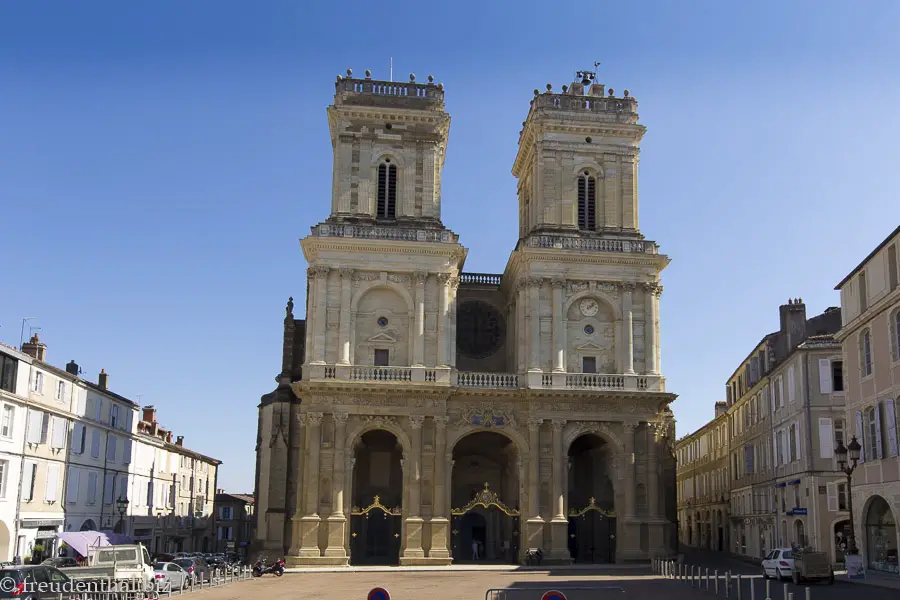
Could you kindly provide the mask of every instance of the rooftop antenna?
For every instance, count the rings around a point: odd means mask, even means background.
[[[37,319],[39,317],[26,317],[22,319],[22,324],[21,328],[20,337],[19,349],[21,350],[24,340],[24,331],[26,322]]]
[[[390,59],[390,66],[389,81],[392,82],[393,80],[393,61],[391,56]]]
[[[31,338],[35,332],[43,330],[42,329],[42,327],[34,326],[29,326],[29,338]]]

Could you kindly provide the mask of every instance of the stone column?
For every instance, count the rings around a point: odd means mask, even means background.
[[[526,350],[529,344],[527,298],[527,283],[524,279],[520,279],[516,285],[517,296],[516,309],[516,364],[517,372],[524,372],[527,368],[527,354]]]
[[[563,293],[565,285],[565,280],[560,278],[552,280],[552,290],[553,294],[552,303],[552,333],[554,354],[553,361],[554,365],[553,372],[566,372],[565,348],[566,340],[566,322],[563,312]]]
[[[650,375],[656,375],[659,373],[656,363],[657,356],[656,345],[656,328],[655,305],[655,296],[656,284],[649,283],[644,285],[644,344],[645,372]]]
[[[320,552],[318,544],[318,531],[320,524],[320,518],[318,514],[318,493],[320,476],[319,471],[319,453],[321,445],[321,422],[323,417],[323,413],[306,413],[307,431],[306,491],[304,515],[301,519],[301,546],[299,552],[300,558],[314,559],[320,557]]]
[[[414,415],[409,417],[412,431],[411,440],[411,449],[407,461],[409,472],[407,479],[409,490],[408,498],[409,502],[408,515],[405,520],[405,527],[406,541],[401,563],[406,565],[415,564],[421,564],[424,557],[424,553],[422,545],[423,521],[421,514],[420,498],[421,486],[422,429],[424,421],[424,416]]]
[[[346,365],[350,363],[350,328],[351,306],[351,286],[353,270],[348,268],[340,268],[341,282],[341,299],[339,327],[339,333],[340,343],[338,364]]]
[[[541,372],[540,357],[540,313],[539,294],[541,283],[540,278],[529,278],[528,282],[529,288],[528,317],[530,326],[529,371]]]
[[[431,526],[431,547],[428,555],[429,559],[445,561],[448,565],[450,561],[448,531],[449,533],[449,511],[447,507],[448,490],[446,482],[446,428],[449,420],[448,416],[435,416],[433,419],[435,430],[433,485],[433,515],[430,520]]]
[[[329,268],[324,266],[318,266],[313,269],[316,275],[315,295],[316,299],[315,310],[313,324],[314,329],[312,353],[314,358],[313,364],[325,364],[326,350],[327,291]]]
[[[457,290],[460,283],[459,277],[452,277],[449,282],[450,300],[448,314],[448,357],[450,366],[456,368],[456,361],[455,342],[457,335],[457,326],[454,306],[456,305]]]
[[[423,272],[416,272],[413,277],[415,285],[414,326],[413,351],[413,366],[424,366],[424,331],[425,309],[425,282],[427,278],[427,273]]]
[[[449,301],[449,288],[450,274],[445,273],[441,273],[437,275],[439,302],[439,310],[437,322],[438,336],[438,345],[437,360],[438,366],[444,367],[449,366],[448,352],[450,346],[450,342],[448,338],[450,314]]]
[[[304,493],[305,488],[304,477],[308,470],[305,466],[307,459],[304,444],[302,440],[307,435],[306,414],[296,414],[297,436],[295,441],[298,446],[294,495],[294,503],[292,521],[292,527],[291,546],[289,550],[290,557],[298,556],[301,545],[301,519],[304,515],[305,498]]]
[[[566,563],[572,561],[568,548],[568,521],[565,511],[565,498],[566,468],[567,462],[563,454],[562,431],[567,421],[560,419],[553,419],[551,423],[553,432],[553,460],[551,472],[551,483],[553,504],[551,509],[554,516],[551,522],[551,544],[550,561]]]
[[[656,289],[653,294],[653,307],[654,323],[653,323],[655,339],[655,364],[658,375],[662,373],[661,364],[661,349],[659,323],[659,302],[663,289],[663,285],[657,285]]]
[[[634,346],[633,323],[633,296],[634,284],[625,284],[623,287],[623,317],[625,348],[624,364],[625,368],[624,373],[630,375],[634,375]]]
[[[635,490],[636,486],[634,462],[635,464],[634,444],[635,432],[638,425],[636,422],[627,422],[623,424],[624,438],[623,442],[624,446],[623,475],[625,491],[625,514],[626,520],[632,520],[636,518]]]
[[[542,548],[544,544],[544,521],[540,513],[540,496],[541,492],[540,479],[540,430],[544,421],[540,418],[530,418],[528,422],[529,438],[529,450],[527,483],[528,487],[528,507],[522,505],[523,512],[528,516],[524,530],[524,539],[521,540],[520,557],[524,557],[524,551],[530,548]]]
[[[660,505],[659,486],[659,477],[658,444],[653,438],[652,432],[648,431],[648,434],[651,438],[649,445],[647,457],[647,490],[648,514],[650,519],[657,519],[661,516],[659,510]]]
[[[346,517],[344,513],[345,459],[346,427],[348,415],[344,413],[334,412],[333,417],[335,425],[334,440],[333,474],[332,479],[332,513],[328,518],[328,541],[324,556],[341,560],[337,562],[346,562],[347,554],[344,543],[345,537]]]

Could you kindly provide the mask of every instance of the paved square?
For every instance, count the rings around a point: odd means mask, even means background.
[[[500,596],[493,600],[540,600],[543,591],[578,586],[619,586],[624,591],[565,591],[568,600],[626,600],[658,598],[663,595],[669,600],[699,600],[713,596],[661,578],[633,573],[623,573],[619,575],[594,575],[585,572],[569,571],[540,572],[526,571],[511,572],[469,571],[377,572],[352,571],[341,573],[290,573],[279,579],[270,576],[197,592],[197,600],[302,600],[306,599],[349,600],[365,600],[368,590],[379,585],[388,589],[393,600],[483,600],[488,588],[523,587],[535,587],[540,589],[518,591]]]

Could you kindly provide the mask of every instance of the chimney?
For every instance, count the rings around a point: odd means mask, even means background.
[[[172,443],[172,432],[168,431],[170,432],[166,432],[166,440],[164,440],[168,443]]]
[[[805,340],[807,336],[806,329],[806,308],[802,299],[789,299],[788,303],[779,307],[780,321],[780,332],[785,342],[785,350],[789,353]]]
[[[727,409],[727,404],[723,401],[719,401],[715,403],[715,417],[718,417],[725,413]]]
[[[40,362],[46,362],[46,345],[40,342],[38,334],[34,333],[28,342],[23,343],[21,350],[24,353],[29,355]]]
[[[66,366],[66,372],[73,375],[78,376],[79,374],[79,367],[77,363],[72,359]]]
[[[156,422],[156,410],[154,406],[149,405],[142,408],[143,413],[142,420],[151,424]]]
[[[224,494],[224,489],[220,488],[217,488],[216,490],[216,494]]]
[[[177,436],[175,444],[178,446],[183,446],[184,436]]]
[[[102,368],[98,378],[98,385],[101,389],[106,390],[108,389],[108,383],[109,375]]]

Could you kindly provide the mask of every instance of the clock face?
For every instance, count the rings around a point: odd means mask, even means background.
[[[598,313],[599,306],[596,300],[589,298],[581,301],[580,305],[580,309],[583,315],[588,317],[592,317]]]

